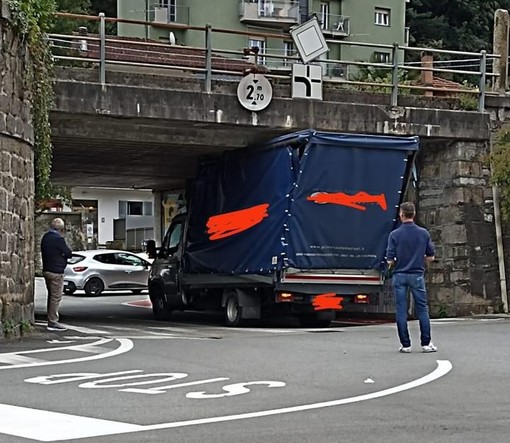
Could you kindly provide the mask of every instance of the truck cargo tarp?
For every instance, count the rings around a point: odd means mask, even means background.
[[[239,274],[248,273],[267,273],[281,266],[284,249],[284,242],[282,238],[283,226],[287,218],[288,199],[294,180],[291,148],[280,148],[270,150],[254,151],[250,150],[226,152],[219,160],[205,161],[201,162],[195,183],[191,204],[192,208],[190,215],[187,253],[185,259],[185,269],[190,272],[214,272]]]
[[[380,268],[383,261],[388,235],[394,227],[402,192],[406,182],[406,172],[410,153],[418,148],[418,138],[398,138],[394,137],[326,134],[319,133],[310,137],[300,163],[301,167],[294,193],[289,228],[287,256],[289,266],[301,269],[317,269],[322,268],[367,269]]]
[[[255,273],[267,273],[289,266],[301,269],[366,269],[381,268],[388,234],[395,226],[395,218],[410,168],[407,162],[418,148],[418,137],[397,137],[326,133],[307,130],[277,138],[262,146],[224,153],[219,159],[201,161],[192,197],[185,268],[190,272],[214,272],[234,274]]]

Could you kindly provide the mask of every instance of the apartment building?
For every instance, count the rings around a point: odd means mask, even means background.
[[[405,11],[407,0],[226,0],[118,0],[118,18],[147,21],[154,23],[171,23],[202,27],[209,23],[214,28],[253,32],[254,36],[215,32],[212,44],[214,49],[239,51],[255,46],[260,47],[260,62],[272,69],[288,67],[292,61],[272,57],[295,56],[295,48],[291,39],[264,37],[256,34],[287,34],[290,28],[304,22],[313,15],[317,16],[330,50],[323,58],[337,60],[390,62],[392,51],[388,48],[374,48],[335,43],[359,42],[391,45],[395,43],[404,44],[406,40]],[[118,35],[152,39],[192,47],[204,47],[204,31],[177,29],[170,31],[155,27],[119,23]],[[337,66],[326,73],[333,76],[345,76],[346,72]]]

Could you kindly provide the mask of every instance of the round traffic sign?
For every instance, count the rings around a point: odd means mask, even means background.
[[[271,101],[272,97],[272,88],[271,84],[267,78],[260,74],[249,74],[240,81],[237,91],[238,100],[243,107],[251,111],[259,111],[265,109]]]

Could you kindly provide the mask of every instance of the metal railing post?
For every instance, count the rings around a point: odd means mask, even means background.
[[[206,57],[206,61],[205,59],[206,64],[205,69],[206,69],[205,78],[205,85],[206,93],[211,93],[212,85],[211,87],[212,75],[212,26],[208,23],[205,28],[205,35]]]
[[[105,18],[105,14],[101,12],[99,15],[100,20],[99,33],[100,40],[99,44],[100,60],[100,83],[104,89],[106,82],[106,59],[105,61],[106,52],[105,48],[106,44]]]
[[[398,51],[399,47],[398,43],[394,43],[392,51],[392,85],[391,102],[391,106],[396,107],[398,104],[398,84],[399,80],[398,71]]]
[[[479,88],[480,92],[478,106],[478,112],[484,112],[485,108],[486,83],[487,73],[487,53],[486,49],[481,51],[480,68],[480,79]]]

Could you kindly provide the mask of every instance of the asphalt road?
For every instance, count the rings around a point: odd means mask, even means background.
[[[409,354],[399,354],[394,323],[386,323],[358,326],[339,323],[328,329],[302,329],[290,322],[226,329],[217,315],[184,314],[167,323],[154,321],[149,308],[125,304],[146,299],[146,295],[113,294],[97,298],[66,297],[61,308],[62,321],[71,327],[65,333],[50,333],[43,330],[27,339],[0,342],[0,442],[51,441],[101,442],[447,442],[507,442],[510,428],[509,366],[508,340],[510,323],[506,318],[451,319],[432,322],[433,337],[440,350],[436,353],[424,354],[415,349]],[[44,290],[36,296],[36,316],[42,320],[44,311]],[[412,337],[418,342],[418,324],[411,322]]]

